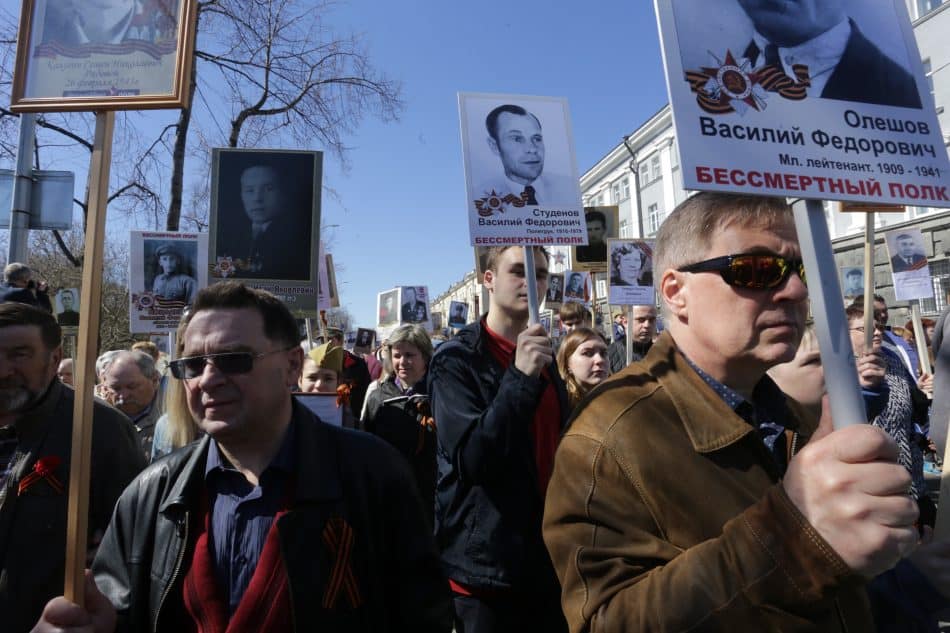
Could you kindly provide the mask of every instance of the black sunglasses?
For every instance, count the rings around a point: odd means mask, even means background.
[[[256,359],[275,353],[287,351],[294,348],[282,348],[256,354],[249,352],[227,352],[180,358],[169,362],[168,366],[174,378],[181,380],[196,378],[204,372],[205,365],[209,362],[217,369],[225,374],[231,375],[236,374],[242,374],[250,372]]]
[[[802,259],[789,259],[775,254],[738,254],[714,258],[678,268],[679,272],[718,272],[726,283],[737,287],[753,289],[772,289],[782,284],[793,272],[798,274],[803,283],[807,285],[804,265]]]

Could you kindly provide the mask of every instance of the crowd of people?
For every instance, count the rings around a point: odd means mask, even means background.
[[[5,631],[451,631],[458,632],[700,630],[937,631],[939,613],[950,606],[950,542],[932,536],[936,509],[926,471],[937,463],[928,440],[936,375],[923,372],[914,347],[887,325],[889,311],[883,297],[874,295],[874,334],[868,347],[862,296],[845,307],[867,419],[832,432],[804,270],[790,209],[783,200],[704,192],[686,200],[665,220],[657,236],[652,273],[661,308],[647,304],[614,314],[611,337],[598,330],[582,303],[565,303],[558,312],[563,336],[552,338],[541,324],[530,324],[523,248],[490,248],[482,280],[490,298],[486,313],[437,345],[420,323],[399,326],[366,355],[347,350],[338,329],[308,344],[288,308],[267,292],[226,280],[199,291],[178,327],[170,358],[147,341],[101,354],[96,364],[86,599],[80,606],[62,598],[74,367],[62,354],[62,328],[15,268],[0,313],[0,606]],[[535,248],[537,293],[547,293],[548,253]],[[330,425],[304,402],[315,393],[339,415]]]

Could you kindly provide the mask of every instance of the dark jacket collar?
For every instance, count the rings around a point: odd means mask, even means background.
[[[295,447],[297,471],[296,502],[326,502],[342,498],[342,488],[337,440],[333,435],[331,427],[320,421],[311,412],[294,400],[292,412],[296,436]],[[177,476],[173,485],[161,508],[162,513],[174,505],[187,505],[200,494],[203,486],[205,466],[211,438],[205,435],[200,441]]]
[[[491,367],[500,375],[501,368],[488,349],[486,338],[482,324],[487,314],[476,321],[467,325],[461,329],[451,341],[440,346],[437,353],[456,345],[466,348],[477,358]],[[548,373],[556,391],[561,410],[561,431],[565,431],[572,412],[564,381],[561,379],[556,362],[553,358],[548,368]]]

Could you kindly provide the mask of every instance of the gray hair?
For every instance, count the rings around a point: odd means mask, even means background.
[[[668,269],[677,269],[704,259],[714,238],[723,230],[734,224],[745,227],[770,227],[793,221],[792,211],[783,198],[714,192],[704,192],[693,196],[678,205],[664,221],[657,233],[654,256],[655,272],[661,276]]]
[[[111,350],[103,353],[96,359],[95,367],[96,377],[101,380],[102,376],[107,370],[121,350]]]
[[[155,381],[159,380],[160,375],[156,367],[154,359],[147,353],[139,350],[120,350],[115,354],[104,368],[102,372],[108,372],[115,363],[127,360],[134,362],[138,367],[143,376],[149,380]]]
[[[14,281],[20,281],[29,278],[32,274],[32,270],[26,265],[18,262],[14,262],[7,265],[4,269],[3,274],[5,283],[9,284]]]
[[[407,324],[399,327],[392,332],[387,341],[387,347],[391,349],[394,345],[402,343],[407,343],[414,346],[419,350],[423,357],[427,366],[430,362],[433,355],[433,348],[431,340],[428,334],[423,327],[417,324]]]

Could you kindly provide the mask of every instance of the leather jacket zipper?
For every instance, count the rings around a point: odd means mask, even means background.
[[[158,631],[158,623],[161,611],[165,601],[175,583],[180,572],[188,542],[188,528],[190,521],[189,513],[186,509],[184,519],[179,521],[177,527],[178,536],[182,539],[172,576],[169,583],[163,591],[153,625],[153,631]]]

